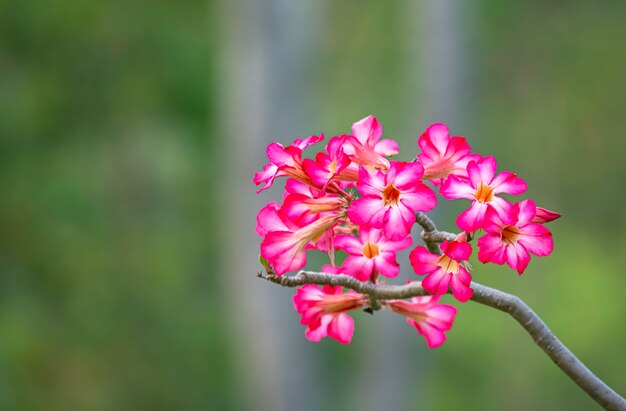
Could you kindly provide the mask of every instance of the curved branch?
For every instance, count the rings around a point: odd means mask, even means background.
[[[587,368],[552,332],[539,316],[525,303],[518,297],[493,288],[472,282],[473,293],[471,300],[507,313],[513,317],[529,334],[535,342],[552,360],[565,373],[594,400],[607,410],[626,410],[626,401]],[[350,276],[306,271],[300,271],[297,275],[279,277],[272,274],[259,276],[267,280],[285,287],[295,287],[307,284],[341,286],[366,295],[376,300],[404,299],[416,296],[430,295],[421,286],[419,281],[400,286],[396,285],[376,284],[359,281]]]
[[[567,375],[594,400],[605,409],[612,410],[626,411],[626,400],[613,390],[595,375],[556,337],[542,319],[525,303],[519,297],[473,282],[471,286],[474,291],[471,300],[509,314],[525,329],[535,342],[552,360]],[[306,271],[301,271],[293,277],[279,277],[271,273],[266,276],[259,274],[261,278],[286,287],[295,287],[307,284],[341,286],[369,296],[370,301],[394,299],[404,299],[416,296],[430,295],[421,287],[421,282],[416,281],[402,286],[377,283],[361,282],[350,276]],[[416,220],[424,230],[421,235],[429,251],[436,254],[440,253],[439,243],[456,239],[456,234],[439,231],[433,221],[425,213],[416,213]]]

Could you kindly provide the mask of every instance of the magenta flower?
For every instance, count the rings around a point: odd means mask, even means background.
[[[389,300],[385,304],[395,312],[407,317],[407,323],[415,328],[419,334],[423,335],[429,348],[434,348],[444,343],[446,339],[445,332],[449,330],[453,323],[457,310],[456,308],[450,305],[438,304],[440,296],[425,296],[423,297],[413,297],[409,301],[403,300]]]
[[[504,171],[495,176],[497,165],[494,157],[485,157],[478,161],[470,161],[467,166],[468,178],[451,175],[445,181],[441,187],[440,192],[445,199],[456,199],[463,198],[473,201],[472,205],[457,217],[456,222],[461,230],[469,232],[475,231],[481,228],[485,219],[485,214],[488,209],[494,209],[501,214],[508,203],[496,195],[502,193],[517,195],[523,193],[527,187],[526,183],[513,173]]]
[[[467,177],[467,166],[470,161],[478,161],[481,157],[477,154],[470,154],[471,149],[464,137],[455,136],[451,138],[447,126],[442,123],[436,123],[429,126],[423,134],[421,134],[418,140],[418,144],[422,151],[417,157],[424,167],[424,180],[429,180],[435,185],[440,185],[447,176],[452,175],[457,175],[463,177]]]
[[[378,169],[386,169],[390,166],[386,157],[395,155],[399,153],[399,148],[396,141],[388,139],[380,140],[383,130],[381,125],[375,117],[371,115],[360,120],[352,125],[352,135],[345,136],[344,152],[349,155],[354,162],[360,165],[366,165]]]
[[[332,214],[324,216],[303,227],[299,227],[293,222],[288,223],[284,220],[290,221],[284,213],[277,211],[279,218],[270,220],[279,227],[278,219],[284,223],[282,229],[274,231],[266,231],[266,234],[261,244],[261,256],[271,264],[276,274],[280,276],[287,272],[301,269],[306,263],[306,250],[310,245],[324,236],[333,226],[341,216],[341,214]],[[266,224],[260,222],[264,217],[259,215],[258,219],[259,223],[258,227]],[[271,213],[267,206],[261,212]],[[264,227],[264,230],[269,230],[269,227]]]
[[[553,251],[553,241],[551,232],[542,225],[532,221],[536,218],[536,206],[532,200],[525,200],[508,207],[505,213],[501,214],[489,209],[483,229],[488,233],[478,240],[478,260],[484,263],[490,262],[501,265],[505,262],[521,275],[527,267],[530,260],[530,254],[541,256],[548,256]]]
[[[256,192],[258,193],[265,190],[272,186],[276,177],[283,176],[289,176],[308,184],[312,184],[309,177],[303,169],[302,160],[302,152],[307,147],[324,140],[323,134],[319,136],[311,136],[302,140],[297,138],[292,145],[285,147],[278,143],[274,142],[268,145],[266,152],[270,163],[263,167],[263,171],[255,173],[254,181],[255,185],[266,184]]]
[[[315,161],[307,158],[303,162],[303,167],[305,171],[310,177],[312,182],[324,190],[331,181],[338,180],[356,181],[357,177],[357,171],[356,166],[350,169],[347,168],[351,165],[350,157],[344,153],[343,146],[345,141],[345,137],[333,137],[326,146],[327,153],[321,152],[317,154]]]
[[[338,235],[334,240],[334,244],[336,249],[342,250],[349,254],[345,260],[340,271],[351,275],[361,281],[366,281],[370,279],[376,280],[379,274],[389,278],[397,277],[400,267],[396,260],[396,252],[410,247],[412,243],[411,237],[406,237],[398,241],[394,241],[386,238],[382,230],[373,228],[365,228],[361,227],[359,231],[359,238],[352,235]]]
[[[355,224],[368,226],[376,228],[384,228],[387,237],[392,240],[398,240],[407,236],[415,222],[415,213],[419,211],[428,211],[436,205],[436,197],[432,190],[422,183],[423,167],[418,163],[408,163],[392,161],[386,174],[380,171],[368,171],[365,167],[360,167],[357,188],[363,197],[356,200],[348,207],[348,216]]]
[[[354,321],[346,312],[360,308],[367,302],[367,298],[363,295],[350,290],[346,293],[342,293],[342,287],[324,285],[321,290],[317,285],[304,285],[298,289],[293,301],[296,311],[302,315],[300,323],[307,326],[305,333],[306,338],[317,343],[323,338],[328,336],[343,344],[350,344],[354,330]]]
[[[442,295],[447,293],[450,286],[455,298],[461,302],[465,302],[471,298],[473,291],[470,287],[472,277],[462,264],[470,257],[472,250],[471,245],[465,242],[451,241],[446,241],[441,244],[443,254],[437,255],[430,253],[425,247],[421,246],[416,247],[409,256],[411,264],[418,275],[428,274],[422,281],[422,287],[429,293],[435,295]]]

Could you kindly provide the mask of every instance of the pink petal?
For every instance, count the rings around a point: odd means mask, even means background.
[[[287,272],[301,269],[306,263],[306,251],[299,249],[293,239],[293,233],[289,232],[277,231],[279,232],[269,232],[266,236],[261,244],[261,256],[270,262],[278,276],[282,275]]]
[[[400,202],[413,212],[423,211],[424,212],[429,211],[435,207],[437,203],[437,199],[435,194],[429,187],[422,183],[420,183],[411,189],[410,191],[402,192],[400,196]]]
[[[306,328],[305,335],[308,340],[315,342],[319,342],[323,338],[328,335],[328,327],[333,318],[329,315],[323,315],[320,320],[321,320],[319,324],[315,324],[315,328],[311,329],[312,328]]]
[[[410,163],[399,163],[391,160],[390,164],[390,168],[387,174],[387,183],[392,184],[401,191],[404,191],[420,183],[424,170],[422,165],[416,162]]]
[[[451,281],[451,287],[453,295],[457,300],[461,302],[465,302],[469,300],[473,294],[473,290],[465,282],[461,281],[461,276],[457,275],[454,275]],[[465,271],[468,275],[470,274]]]
[[[451,242],[445,241],[441,244],[441,249],[443,250],[444,254],[453,259],[459,262],[467,260],[470,256],[472,252],[472,248],[470,244],[466,242],[450,241]]]
[[[343,344],[350,344],[354,331],[354,321],[351,316],[344,313],[341,313],[334,318],[330,323],[328,327],[328,336],[334,339]]]
[[[527,188],[527,184],[522,179],[518,177],[513,173],[504,171],[499,174],[499,175],[495,177],[490,185],[493,189],[494,194],[505,193],[513,195],[517,195],[525,192]]]
[[[349,255],[344,261],[341,268],[341,271],[352,276],[360,281],[366,281],[370,279],[373,273],[374,267],[374,261],[363,256],[357,256]]]
[[[384,139],[379,141],[376,145],[374,149],[376,153],[386,157],[397,155],[399,152],[399,147],[397,142],[393,140],[389,139]]]
[[[352,235],[346,234],[342,234],[344,235],[339,235],[334,238],[334,245],[336,249],[342,250],[349,254],[354,255],[362,255],[363,244],[361,240],[357,238]]]
[[[411,325],[415,327],[418,332],[423,335],[429,348],[433,348],[437,347],[441,345],[445,342],[446,338],[445,333],[425,322],[421,322],[419,323],[414,320],[407,318],[407,322]]]
[[[527,267],[530,260],[530,256],[526,249],[519,243],[512,245],[508,245],[506,248],[506,259],[507,263],[511,268],[515,270],[521,275]]]
[[[384,228],[386,236],[391,240],[399,240],[409,235],[411,230],[411,226],[415,223],[416,218],[414,213],[406,207],[402,205],[396,205],[388,208],[384,216]]]
[[[474,196],[476,189],[471,184],[469,180],[453,175],[451,175],[445,180],[440,189],[440,194],[445,198],[449,200],[462,198],[470,200],[474,200]]]
[[[353,124],[352,129],[353,135],[364,145],[368,144],[372,146],[379,140],[382,135],[382,126],[378,121],[373,115],[369,115]]]
[[[421,275],[429,273],[434,271],[439,268],[435,262],[438,257],[428,251],[425,247],[421,246],[417,246],[409,255],[410,262],[416,274]]]
[[[399,273],[400,267],[395,258],[395,253],[385,252],[381,255],[374,259],[374,266],[377,272],[384,276],[388,278],[395,278]]]
[[[496,264],[503,264],[504,262],[505,247],[500,236],[499,232],[496,234],[487,234],[478,239],[478,245],[479,249],[478,254],[478,259],[483,263],[492,262]]]
[[[519,229],[523,232],[523,235],[517,240],[531,253],[538,256],[548,256],[553,250],[553,240],[552,235],[548,229],[538,224],[530,224]]]
[[[515,205],[518,211],[517,216],[518,214],[518,226],[522,226],[527,224],[531,222],[531,220],[535,217],[536,213],[536,208],[535,204],[532,200],[528,199],[523,201]]]
[[[422,281],[422,286],[425,290],[431,294],[440,295],[446,294],[448,291],[452,275],[452,274],[447,273],[442,269],[440,268],[427,275]]]
[[[382,228],[385,215],[386,209],[381,198],[365,197],[356,200],[349,206],[348,213],[349,219],[356,224],[361,225],[365,225],[377,228]]]
[[[434,123],[428,127],[424,133],[418,138],[418,144],[423,152],[429,157],[434,160],[445,154],[449,139],[450,139],[448,127],[442,123]]]
[[[488,205],[485,203],[474,202],[469,208],[463,212],[457,217],[456,222],[459,228],[464,231],[471,232],[475,231],[481,228],[483,224]]]

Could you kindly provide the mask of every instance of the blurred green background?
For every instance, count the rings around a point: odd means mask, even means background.
[[[321,131],[328,136],[348,132],[351,123],[371,113],[383,123],[386,137],[399,140],[402,160],[415,157],[417,135],[434,121],[446,121],[454,135],[465,135],[477,153],[497,156],[501,169],[515,171],[529,183],[528,197],[564,216],[551,225],[557,247],[550,258],[534,259],[522,278],[509,269],[473,263],[475,280],[519,295],[538,312],[564,343],[615,390],[626,395],[626,347],[624,259],[626,243],[625,79],[626,2],[401,1],[397,2],[253,0],[165,2],[167,1],[0,1],[0,213],[0,410],[299,410],[334,409],[515,410],[594,409],[595,404],[566,377],[509,317],[474,303],[463,304],[446,345],[431,351],[403,320],[388,313],[358,315],[354,343],[346,348],[332,341],[308,343],[291,303],[292,292],[256,280],[259,238],[253,232],[256,211],[280,194],[278,189],[255,196],[251,175],[265,163],[264,146],[273,140],[284,143]],[[454,230],[454,217],[466,204],[444,204],[435,215],[441,228]],[[323,261],[312,257],[311,268]]]

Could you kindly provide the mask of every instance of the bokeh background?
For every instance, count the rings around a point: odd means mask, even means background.
[[[475,280],[519,295],[541,315],[564,343],[615,390],[626,395],[626,283],[623,263],[626,247],[625,79],[626,2],[501,1],[295,1],[291,0],[155,1],[0,1],[0,266],[0,410],[467,410],[588,410],[596,405],[553,364],[513,320],[501,313],[473,303],[461,304],[457,321],[445,345],[432,351],[404,320],[389,313],[358,314],[354,343],[346,347],[329,340],[316,344],[307,341],[291,302],[292,292],[255,279],[259,238],[254,234],[255,215],[265,202],[278,198],[279,189],[255,196],[252,175],[265,163],[264,145],[324,132],[328,136],[348,132],[352,122],[372,113],[384,124],[385,136],[399,141],[403,160],[415,156],[417,135],[434,121],[445,121],[456,135],[465,135],[476,152],[497,156],[501,168],[517,172],[529,183],[528,197],[564,216],[551,225],[557,247],[550,258],[534,259],[522,278],[505,267],[484,266],[473,260]],[[442,229],[454,230],[453,219],[465,203],[444,204],[434,215]],[[311,267],[322,264],[321,256],[311,256]],[[400,278],[412,278],[406,267]]]

